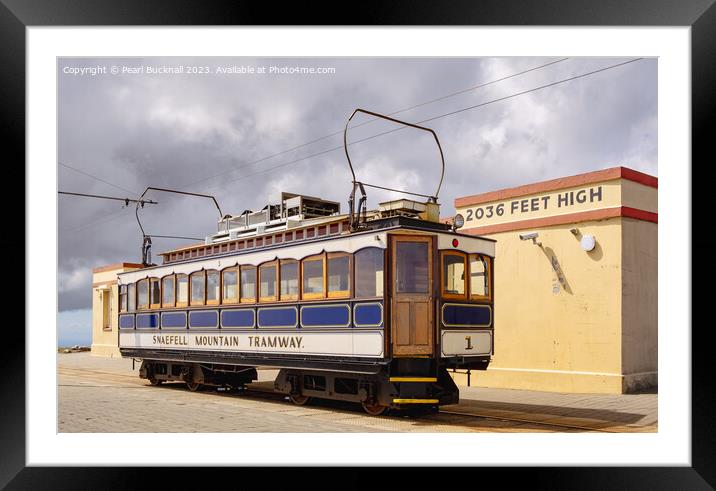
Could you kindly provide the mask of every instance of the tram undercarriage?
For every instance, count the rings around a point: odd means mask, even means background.
[[[436,409],[441,405],[457,404],[459,397],[459,390],[444,367],[436,369],[437,375],[390,375],[390,371],[402,366],[411,366],[410,360],[401,360],[375,374],[351,373],[322,370],[307,370],[291,368],[281,368],[274,382],[274,390],[279,393],[286,394],[293,403],[299,405],[307,404],[314,398],[344,401],[360,403],[366,412],[371,415],[385,414],[390,408],[401,410],[411,408]],[[152,385],[159,385],[166,381],[184,382],[192,392],[207,386],[243,389],[245,385],[259,379],[255,367],[217,364],[176,362],[163,360],[143,360],[139,373],[141,378],[149,380]],[[412,360],[419,363],[424,360]]]

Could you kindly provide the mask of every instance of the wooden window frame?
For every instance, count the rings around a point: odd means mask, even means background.
[[[302,300],[308,300],[325,299],[327,291],[326,276],[327,268],[326,254],[324,253],[319,254],[306,257],[301,260],[300,274],[301,278],[301,286],[300,290]],[[304,290],[304,286],[303,280],[305,279],[304,268],[306,262],[316,261],[321,259],[323,269],[322,275],[323,285],[321,293],[306,293]]]
[[[387,258],[386,249],[369,245],[368,247],[364,247],[352,253],[353,258],[351,262],[352,267],[351,286],[352,298],[361,299],[382,299],[386,297],[385,293],[387,290],[387,276],[386,271],[388,266],[387,263]],[[381,252],[383,267],[382,271],[383,275],[383,295],[369,296],[364,296],[358,297],[357,294],[356,282],[357,276],[355,273],[356,263],[356,256],[362,252],[369,250],[376,250]]]
[[[445,299],[463,300],[467,300],[469,287],[468,282],[469,275],[468,262],[468,254],[460,251],[455,251],[450,250],[446,251],[440,251],[440,287],[441,297]],[[464,294],[446,293],[445,288],[445,275],[444,258],[448,256],[454,256],[461,257],[463,261],[464,287]]]
[[[177,288],[176,275],[172,274],[171,275],[167,275],[161,278],[161,308],[172,308],[176,306],[177,298]],[[164,297],[165,289],[164,284],[166,279],[170,279],[173,285],[173,295],[172,302],[164,303]]]
[[[468,262],[470,278],[472,273],[471,268],[471,257],[474,256],[479,258],[485,261],[486,267],[485,271],[487,284],[487,295],[473,294],[471,290],[471,280],[468,284],[470,300],[477,300],[490,302],[492,299],[492,262],[491,257],[483,254],[476,253],[468,254]]]
[[[251,265],[243,265],[239,267],[239,303],[247,303],[253,304],[257,303],[257,298],[259,286],[258,285],[258,267]],[[244,297],[243,287],[241,280],[241,270],[253,268],[255,273],[254,278],[254,289],[255,295],[252,297]]]
[[[205,300],[205,305],[219,305],[221,300],[222,290],[222,282],[221,271],[214,269],[210,269],[208,270],[204,270],[205,282],[205,290],[204,294]],[[218,292],[216,300],[208,300],[208,279],[209,273],[216,273],[218,276]]]
[[[299,260],[291,259],[283,259],[279,261],[278,276],[278,293],[279,301],[295,301],[299,300],[301,292],[301,266]],[[281,269],[284,264],[297,264],[296,273],[296,277],[298,284],[298,292],[292,295],[290,294],[284,295],[281,291],[281,277],[282,279]]]
[[[340,252],[332,252],[326,254],[326,266],[324,270],[324,282],[327,298],[350,298],[352,293],[351,289],[352,285],[353,269],[352,253]],[[348,290],[341,290],[332,292],[328,291],[328,266],[331,259],[340,257],[344,257],[344,256],[348,258]]]
[[[185,307],[189,305],[190,291],[190,280],[188,274],[181,273],[173,274],[175,285],[175,307]],[[179,279],[180,275],[182,277],[186,277],[187,281],[187,302],[179,302],[179,292],[178,287],[179,283]]]
[[[127,312],[129,303],[128,302],[128,285],[119,285],[118,290],[119,312]]]
[[[280,286],[279,271],[279,261],[273,260],[258,265],[257,270],[257,294],[259,303],[274,302],[278,301],[279,295]],[[262,268],[267,268],[269,267],[273,267],[275,274],[275,283],[274,287],[275,295],[269,296],[261,296],[261,272]]]
[[[224,269],[220,271],[220,282],[221,304],[238,304],[240,301],[240,268],[237,266],[231,266]],[[227,300],[224,295],[224,289],[225,283],[224,278],[224,274],[233,271],[236,275],[237,280],[236,283],[236,298]]]
[[[145,278],[137,281],[136,284],[136,297],[137,295],[136,304],[136,311],[144,310],[148,310],[150,306],[149,278]],[[139,284],[146,281],[147,285],[147,294],[146,303],[143,307],[140,303]]]
[[[189,306],[201,306],[205,305],[206,297],[206,274],[205,270],[201,270],[189,274],[188,293],[188,302]],[[203,291],[203,298],[201,299],[201,303],[195,303],[193,298],[192,291],[192,277],[202,275],[204,288]]]
[[[127,312],[137,312],[137,307],[136,282],[127,284]],[[134,308],[130,310],[130,298],[133,300]],[[130,294],[130,289],[131,291],[131,297]]]
[[[161,308],[162,301],[162,297],[161,278],[149,278],[149,295],[150,309],[157,309]],[[159,284],[159,303],[152,303],[153,298],[152,297],[152,291],[154,282]]]

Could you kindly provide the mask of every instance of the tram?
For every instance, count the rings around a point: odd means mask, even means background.
[[[485,370],[493,357],[494,240],[458,233],[459,223],[441,223],[436,193],[423,201],[404,198],[381,203],[376,210],[367,210],[365,187],[381,187],[356,180],[346,142],[346,154],[354,180],[347,213],[341,213],[340,203],[287,192],[260,210],[220,217],[216,232],[200,243],[161,253],[162,263],[119,274],[119,346],[122,356],[141,359],[140,376],[156,386],[166,381],[182,381],[193,391],[205,386],[241,387],[257,379],[257,366],[279,369],[273,390],[287,395],[294,404],[307,404],[313,397],[358,402],[371,416],[409,407],[433,408],[458,402],[459,391],[449,374],[450,369]],[[434,133],[427,129],[358,108],[352,115],[362,112]],[[362,193],[356,208],[356,192]]]

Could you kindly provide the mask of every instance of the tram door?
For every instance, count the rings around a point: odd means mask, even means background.
[[[393,235],[391,239],[392,255],[392,313],[391,332],[393,356],[431,355],[433,351],[432,340],[433,336],[432,281],[432,237]]]

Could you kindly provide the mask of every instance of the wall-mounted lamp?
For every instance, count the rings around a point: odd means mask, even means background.
[[[452,224],[452,230],[455,231],[459,228],[461,228],[464,224],[464,218],[461,214],[457,214],[453,217]]]
[[[591,251],[595,248],[596,244],[596,240],[594,236],[592,235],[583,235],[580,241],[580,245],[583,250],[587,252]]]
[[[536,239],[538,238],[539,234],[536,232],[530,232],[526,233],[523,233],[519,234],[520,239],[524,241],[527,240],[532,240],[532,243],[536,245],[541,245],[541,242],[537,242]]]
[[[576,228],[570,228],[569,230],[573,235],[577,236],[581,235],[581,234],[578,229],[578,228],[574,227]]]

